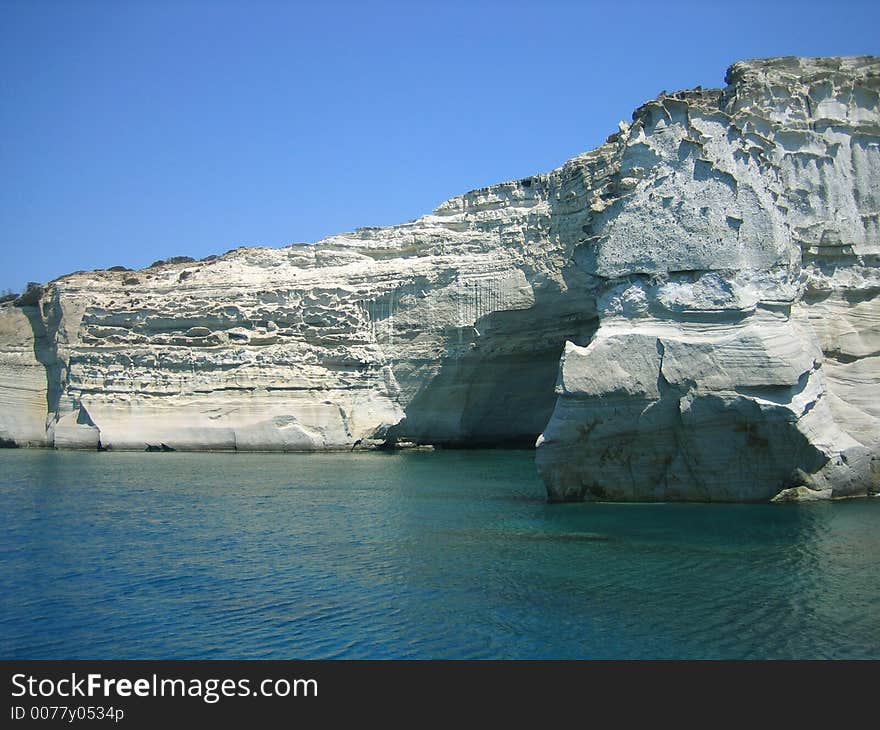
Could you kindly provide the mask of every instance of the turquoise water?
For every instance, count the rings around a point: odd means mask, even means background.
[[[5,450],[0,453],[0,658],[765,658],[880,658],[880,498],[806,505],[671,505],[547,504],[529,451],[493,451],[325,454],[92,453]]]

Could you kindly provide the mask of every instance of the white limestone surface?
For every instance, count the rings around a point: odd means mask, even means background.
[[[602,147],[548,174],[480,190],[446,201],[432,215],[395,227],[363,229],[309,245],[238,249],[208,260],[159,263],[141,271],[114,270],[81,272],[65,276],[0,307],[0,398],[11,406],[0,413],[0,437],[19,445],[38,443],[64,448],[212,450],[313,450],[361,448],[405,441],[455,445],[515,443],[531,446],[552,412],[559,355],[567,339],[587,343],[598,322],[586,275],[567,272],[593,176],[609,168]]]
[[[783,58],[738,63],[730,68],[724,90],[697,90],[659,97],[640,108],[623,134],[611,193],[593,204],[589,238],[574,253],[584,271],[596,277],[601,326],[587,347],[569,345],[561,362],[556,408],[539,442],[538,465],[552,498],[562,500],[797,500],[866,494],[877,489],[878,439],[880,435],[880,274],[877,267],[880,250],[880,63],[875,57],[823,59]]]

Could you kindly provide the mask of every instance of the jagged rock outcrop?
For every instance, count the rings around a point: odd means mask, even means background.
[[[307,450],[372,446],[401,440],[458,446],[530,443],[543,431],[536,456],[551,499],[695,500],[803,499],[866,493],[874,488],[880,435],[880,274],[880,60],[862,57],[834,59],[772,59],[734,64],[726,88],[664,94],[640,108],[605,144],[547,174],[485,188],[446,201],[430,215],[396,227],[363,229],[311,245],[237,250],[199,262],[178,258],[135,272],[122,269],[72,274],[0,307],[0,439],[7,444],[87,448]]]
[[[880,431],[880,272],[877,267],[880,250],[880,63],[874,58],[818,59],[784,58],[734,64],[728,72],[726,90],[695,90],[659,98],[638,109],[615,158],[614,195],[593,206],[588,239],[574,251],[582,270],[595,277],[601,326],[587,347],[568,344],[561,364],[557,406],[540,442],[537,463],[554,499],[719,500],[799,499],[862,494],[874,487]]]

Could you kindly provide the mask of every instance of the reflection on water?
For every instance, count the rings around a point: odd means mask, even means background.
[[[0,658],[409,658],[880,657],[880,573],[876,561],[880,499],[805,505],[675,505],[547,504],[529,452],[447,452],[387,454],[111,454],[13,450],[0,452],[0,578]]]

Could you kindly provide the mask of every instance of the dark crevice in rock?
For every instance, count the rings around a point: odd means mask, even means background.
[[[39,298],[34,305],[21,306],[21,310],[27,319],[31,328],[34,342],[33,349],[35,357],[40,364],[45,368],[47,387],[47,413],[52,414],[57,412],[62,389],[61,377],[62,373],[62,366],[58,358],[55,336],[60,316],[58,309],[54,302],[48,302]]]

